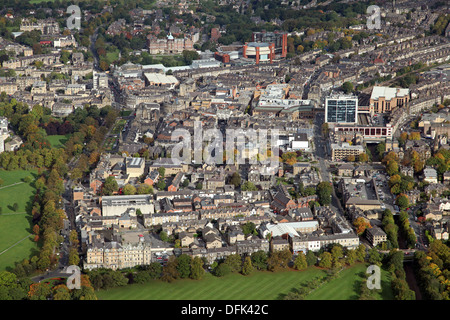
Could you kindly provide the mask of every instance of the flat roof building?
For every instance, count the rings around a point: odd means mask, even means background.
[[[129,158],[126,158],[126,174],[128,174],[130,178],[140,177],[140,176],[144,174],[145,162],[144,158],[131,157],[127,157]]]
[[[358,119],[358,98],[355,96],[338,95],[334,96],[330,96],[326,98],[325,109],[325,123],[357,123]]]
[[[398,107],[404,106],[408,103],[409,99],[409,89],[399,88],[384,87],[374,86],[372,92],[370,99],[370,106],[369,106],[371,114],[384,113],[389,112]]]
[[[387,241],[387,236],[385,232],[379,227],[378,226],[374,226],[371,228],[366,229],[366,236],[369,241],[372,245],[373,246],[377,246],[377,245],[386,241]]]
[[[339,143],[341,144],[335,143],[331,144],[331,160],[334,161],[339,161],[344,160],[349,156],[353,156],[357,157],[358,156],[362,153],[364,153],[364,149],[363,146],[359,145],[351,145],[347,142]]]
[[[153,214],[154,212],[153,195],[122,195],[118,196],[103,196],[101,201],[102,209],[102,216],[120,216],[127,211],[131,216],[136,216],[136,210],[138,209],[144,214]]]
[[[150,86],[167,86],[172,89],[173,88],[179,83],[178,79],[174,76],[170,75],[166,75],[162,73],[152,72],[153,73],[149,73],[145,72],[144,75],[146,79],[147,84]]]

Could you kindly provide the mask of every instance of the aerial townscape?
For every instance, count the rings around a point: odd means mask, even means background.
[[[444,0],[97,0],[0,0],[0,300],[437,300],[450,300],[450,5]],[[185,306],[177,314],[213,314],[213,310]],[[258,309],[222,309],[214,312],[253,313],[269,310],[257,305]]]

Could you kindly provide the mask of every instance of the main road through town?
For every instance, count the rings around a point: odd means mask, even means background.
[[[315,159],[318,163],[319,167],[319,174],[322,181],[333,183],[329,169],[328,159],[327,161],[328,154],[327,150],[328,146],[328,142],[323,138],[322,129],[322,125],[324,122],[324,113],[319,112],[316,115],[314,122],[314,155]],[[331,208],[337,212],[341,212],[343,215],[344,210],[340,201],[335,192],[335,189],[333,185],[332,191],[332,195]]]

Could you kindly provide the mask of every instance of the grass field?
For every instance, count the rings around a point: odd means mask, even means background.
[[[49,141],[52,147],[57,148],[62,148],[66,142],[70,137],[72,135],[68,134],[66,135],[51,135],[47,136],[47,138]]]
[[[107,62],[110,64],[111,64],[115,61],[119,59],[119,55],[120,51],[118,49],[116,50],[111,52],[107,52],[106,57]]]
[[[50,2],[48,1],[52,2],[56,0],[30,0],[30,4],[38,4],[44,2]]]
[[[196,281],[188,279],[178,280],[172,283],[167,283],[159,280],[155,280],[147,284],[136,284],[97,292],[98,298],[102,300],[279,300],[292,290],[299,287],[305,281],[325,276],[326,272],[316,267],[311,267],[303,271],[266,272],[256,272],[249,276],[245,276],[238,274],[231,274],[221,278],[215,277],[208,273],[202,280]],[[359,274],[366,271],[364,263],[345,270],[339,278],[324,285],[311,294],[309,298],[317,300],[350,300],[358,298],[358,289],[362,279]],[[379,299],[389,299],[392,295],[390,291],[389,282],[387,287],[383,287],[383,292]]]
[[[34,191],[33,182],[28,183],[23,182],[23,178],[27,176],[32,177],[32,182],[36,177],[36,171],[17,170],[15,171],[0,171],[0,178],[4,181],[0,189],[0,206],[2,210],[0,217],[0,270],[4,270],[8,267],[14,266],[14,262],[19,261],[29,257],[37,248],[32,237],[28,238],[31,232],[30,219],[31,221],[30,208],[32,199],[34,195]],[[18,204],[17,212],[13,210],[14,202]]]
[[[366,272],[367,264],[358,264],[350,268],[342,271],[338,279],[329,282],[318,288],[307,297],[306,300],[355,300],[359,298],[358,291],[363,280],[363,274]],[[392,292],[390,286],[390,274],[386,271],[382,269],[381,272],[381,287],[382,289],[380,294],[373,294],[378,300],[392,300],[393,298]]]

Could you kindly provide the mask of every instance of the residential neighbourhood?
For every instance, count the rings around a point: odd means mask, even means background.
[[[81,3],[81,29],[70,29],[64,24],[69,15],[60,4],[27,1],[27,6],[17,12],[6,4],[0,8],[0,200],[0,218],[17,212],[18,203],[9,203],[8,187],[22,182],[35,188],[28,207],[36,252],[32,274],[37,284],[48,278],[61,276],[71,264],[80,267],[98,291],[101,272],[146,271],[161,268],[157,278],[172,283],[171,270],[175,261],[201,261],[201,271],[216,275],[223,272],[221,265],[238,257],[240,273],[248,259],[255,265],[259,254],[271,258],[288,251],[287,264],[272,268],[297,268],[297,261],[312,255],[313,265],[325,268],[326,253],[343,252],[329,269],[342,270],[345,259],[362,249],[362,261],[381,265],[398,253],[405,266],[393,273],[402,285],[393,286],[393,297],[398,300],[449,299],[448,261],[433,252],[441,244],[448,252],[450,225],[450,112],[450,8],[439,1],[394,1],[380,4],[382,23],[376,30],[368,27],[365,1],[265,1],[266,5],[240,0],[214,1],[190,0],[178,2],[159,0],[124,4],[119,1]],[[412,263],[425,263],[427,253],[442,276],[438,293],[424,290],[425,277],[414,272]],[[9,182],[7,172],[30,171],[28,180]],[[25,268],[32,256],[9,262],[9,271]],[[310,27],[289,13],[311,14]],[[323,15],[321,27],[316,20],[316,15]],[[94,289],[84,296],[96,298]]]

